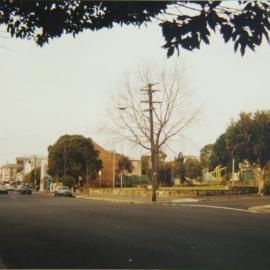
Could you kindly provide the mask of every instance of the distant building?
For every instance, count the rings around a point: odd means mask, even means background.
[[[10,163],[8,163],[0,167],[0,182],[5,183],[14,183],[16,180],[16,164]]]
[[[101,175],[99,175],[96,179],[94,184],[99,185],[99,181],[101,180],[101,182],[102,186],[111,187],[113,186],[113,177],[117,178],[117,174],[116,173],[119,156],[119,154],[106,150],[95,142],[93,142],[94,148],[99,151],[99,157],[102,161],[103,165],[103,169],[101,171]],[[137,176],[141,176],[142,167],[141,162],[140,160],[131,160],[131,162],[133,166],[133,170],[131,173],[127,173],[126,176],[131,176],[135,175]]]
[[[140,160],[131,160],[131,161],[133,168],[131,173],[128,173],[125,175],[130,176],[141,176],[142,174],[142,161]]]
[[[103,164],[103,168],[101,171],[101,175],[97,177],[98,178],[94,181],[98,184],[101,179],[102,186],[112,187],[113,185],[113,176],[116,166],[117,162],[117,158],[115,153],[111,152],[106,150],[99,145],[97,143],[93,142],[94,148],[99,151],[99,159],[101,159]]]
[[[34,155],[30,156],[16,157],[16,168],[17,180],[21,182],[23,181],[25,176],[30,173],[31,173],[31,171],[39,168],[44,170],[44,168],[43,164],[47,161],[47,157],[45,156],[39,156]],[[44,172],[41,171],[41,175],[44,175]]]
[[[48,159],[44,159],[41,161],[40,168],[40,186],[39,190],[42,191],[47,190],[45,189],[49,189],[49,187],[50,183],[48,183],[49,179],[48,178]]]
[[[17,173],[22,172],[22,170],[25,174],[30,172],[35,169],[41,167],[42,162],[45,162],[43,161],[48,159],[47,158],[46,156],[41,156],[31,155],[33,156],[16,157],[16,161]]]

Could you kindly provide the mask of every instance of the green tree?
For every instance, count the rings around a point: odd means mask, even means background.
[[[157,177],[158,183],[162,183],[168,185],[172,184],[171,183],[172,173],[173,167],[172,169],[172,164],[169,162],[165,162],[165,160],[167,156],[164,152],[160,151],[159,150],[158,159],[158,175]],[[150,177],[151,169],[150,171],[151,165],[151,159],[149,155],[144,155],[141,157],[142,165],[142,174],[147,176]]]
[[[183,183],[185,179],[185,170],[184,161],[184,157],[183,153],[180,152],[176,158],[175,157],[175,162],[174,175],[175,177],[179,177],[181,182]]]
[[[167,156],[165,152],[164,154],[164,152],[160,150],[158,154],[158,167],[161,166],[162,166],[163,162],[164,164]]]
[[[167,162],[165,161],[167,156],[166,153],[160,150],[158,154],[157,171],[158,171],[157,178],[158,184],[163,185],[171,185],[172,179],[172,166],[171,162]]]
[[[117,168],[116,172],[119,173],[120,173],[121,188],[122,188],[123,182],[123,177],[124,177],[126,172],[127,172],[131,173],[134,167],[133,166],[131,161],[127,156],[123,155],[119,155],[118,157]]]
[[[86,138],[80,135],[64,135],[59,138],[55,144],[48,147],[49,154],[48,159],[49,174],[55,178],[60,179],[67,176],[72,177],[78,182],[80,176],[86,181],[92,180],[96,178],[100,169],[102,169],[102,162],[99,158],[99,153],[94,147],[91,138]]]
[[[151,159],[150,155],[143,155],[141,156],[142,168],[142,175],[148,175],[146,176],[150,177]]]
[[[209,169],[210,167],[210,162],[211,156],[213,153],[213,146],[215,145],[211,144],[208,144],[204,146],[200,151],[200,160],[201,164],[204,169]]]
[[[173,162],[162,162],[164,163],[160,164],[158,174],[158,182],[163,186],[171,186],[172,184],[172,180],[173,166]]]
[[[131,161],[127,156],[123,155],[119,155],[117,165],[117,172],[120,173],[127,172],[131,173],[133,169],[133,166]]]
[[[163,48],[167,50],[167,55],[170,56],[181,48],[189,50],[199,49],[202,42],[206,44],[210,43],[209,38],[212,30],[221,34],[225,42],[232,41],[236,52],[239,48],[242,55],[247,48],[254,49],[261,44],[264,36],[269,41],[268,35],[270,27],[269,12],[270,10],[269,1],[238,1],[237,5],[228,1],[136,1],[131,2],[119,1],[88,1],[78,0],[74,1],[64,0],[39,1],[37,0],[19,1],[2,0],[0,7],[0,25],[5,25],[10,36],[25,39],[31,39],[35,40],[37,44],[41,46],[53,39],[58,38],[65,34],[72,34],[74,37],[80,33],[86,30],[96,31],[105,28],[111,28],[115,25],[133,25],[140,26],[158,19],[165,41]]]
[[[187,158],[184,163],[185,172],[185,176],[190,179],[198,179],[202,174],[202,166],[199,160],[198,160],[194,158]]]
[[[233,148],[233,154],[238,160],[242,161],[246,159],[257,168],[258,178],[259,182],[258,189],[258,194],[263,194],[264,190],[265,182],[265,171],[267,164],[270,159],[270,152],[269,148],[270,142],[270,111],[258,111],[255,113],[240,113],[240,119],[231,123],[226,132],[226,138],[229,147]]]
[[[254,139],[252,138],[252,134],[254,131],[253,121],[253,117],[251,113],[246,113],[242,112],[241,114],[240,112],[240,120],[236,122],[232,121],[230,125],[227,129],[225,134],[225,138],[227,146],[227,148],[232,158],[238,159],[238,162],[241,161],[243,156],[251,156],[252,154],[252,146],[253,142],[250,140]]]
[[[62,183],[64,186],[68,186],[69,188],[74,187],[76,183],[76,179],[74,177],[70,176],[65,176],[61,178]]]
[[[232,161],[231,155],[227,147],[226,138],[225,132],[224,134],[220,135],[216,141],[213,146],[213,151],[210,157],[210,170],[213,170],[216,166],[221,165],[222,167],[226,166],[228,171],[229,170],[231,169],[231,159]]]
[[[36,167],[38,168],[31,170],[31,172],[26,175],[25,174],[24,181],[25,182],[26,182],[30,184],[34,187],[37,187],[40,183],[41,168],[40,167]]]
[[[141,156],[142,168],[142,175],[148,175],[146,176],[150,177],[151,159],[150,155],[143,155]]]

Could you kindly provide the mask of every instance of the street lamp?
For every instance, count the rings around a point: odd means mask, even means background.
[[[115,188],[115,150],[113,150],[113,173],[112,171],[113,175],[113,188]]]

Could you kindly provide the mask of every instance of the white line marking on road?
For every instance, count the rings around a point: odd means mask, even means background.
[[[222,209],[227,210],[238,211],[242,212],[255,213],[259,213],[255,211],[253,211],[242,209],[228,207],[218,206],[207,205],[195,204],[178,204],[182,206],[193,207],[198,207],[207,208]]]

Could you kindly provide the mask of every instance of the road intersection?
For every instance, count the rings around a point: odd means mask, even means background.
[[[199,201],[188,202],[132,203],[114,202],[67,198],[60,198],[36,193],[31,196],[12,194],[8,196],[0,196],[0,263],[2,268],[77,268],[162,268],[197,269],[269,269],[270,260],[268,254],[270,243],[270,231],[269,227],[270,215],[260,214],[248,211],[250,205],[268,204],[269,197],[241,196],[205,198]]]

